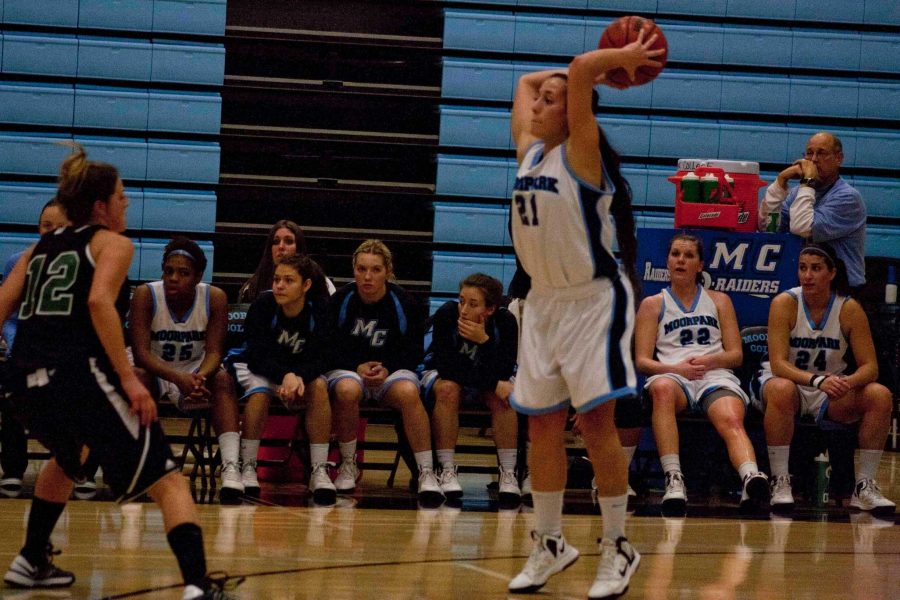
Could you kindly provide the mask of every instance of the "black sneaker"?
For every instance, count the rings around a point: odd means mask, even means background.
[[[53,564],[52,557],[58,555],[61,551],[55,551],[52,546],[48,546],[47,563],[43,566],[38,567],[31,564],[25,557],[20,554],[16,556],[4,577],[5,583],[11,587],[18,588],[55,588],[71,586],[75,580],[74,574],[60,569]]]

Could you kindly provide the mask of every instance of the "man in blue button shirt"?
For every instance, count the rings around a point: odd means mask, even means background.
[[[850,285],[856,295],[865,283],[865,231],[867,211],[860,193],[839,176],[839,170],[843,160],[842,144],[836,136],[827,132],[818,132],[808,140],[804,156],[779,173],[775,181],[769,186],[759,211],[760,229],[764,230],[770,214],[780,212],[779,231],[792,233],[816,242],[828,242],[846,266]],[[789,190],[788,181],[792,179],[799,179],[799,186]]]

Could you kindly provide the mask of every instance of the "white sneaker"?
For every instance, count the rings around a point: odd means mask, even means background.
[[[641,557],[626,538],[621,537],[614,542],[609,539],[600,539],[601,558],[596,577],[588,593],[589,600],[599,600],[618,597],[627,591],[631,577],[639,566]]]
[[[221,479],[220,502],[228,504],[237,502],[243,494],[245,489],[242,480],[241,474],[236,463],[228,461],[223,464],[221,472]]]
[[[241,475],[241,479],[244,489],[244,493],[246,496],[257,497],[260,495],[260,485],[257,476],[257,465],[256,461],[247,461],[242,466]]]
[[[896,507],[895,503],[884,497],[877,483],[872,479],[860,479],[856,484],[855,488],[850,500],[850,506],[859,510],[870,511],[877,514],[884,513],[893,513]]]
[[[686,488],[684,482],[683,474],[679,471],[671,471],[666,473],[665,478],[665,492],[662,501],[662,512],[664,516],[683,516],[686,511]]]
[[[16,498],[21,494],[23,487],[23,482],[21,478],[8,477],[6,478],[0,479],[0,494],[6,497],[12,498]]]
[[[48,562],[43,566],[32,565],[27,559],[20,554],[15,557],[4,577],[4,581],[8,587],[17,588],[52,588],[69,587],[74,583],[75,577],[73,573],[60,569],[53,564],[53,556],[58,555],[60,551],[55,551],[48,544]]]
[[[741,512],[755,512],[761,507],[765,505],[770,498],[769,483],[767,476],[761,472],[748,473],[744,478],[740,506]]]
[[[509,591],[515,593],[531,593],[541,588],[551,576],[562,571],[572,565],[579,558],[579,551],[567,543],[564,536],[540,535],[532,530],[531,535],[534,542],[534,547],[522,571],[511,580],[508,586]]]
[[[338,473],[334,482],[337,492],[350,492],[354,490],[360,478],[361,474],[354,459],[348,460],[344,459],[338,467]]]
[[[437,477],[432,468],[426,467],[420,467],[418,479],[418,499],[421,504],[426,507],[438,505],[444,500],[444,495]]]
[[[499,471],[499,483],[498,492],[500,502],[506,504],[518,504],[521,500],[521,493],[515,471],[511,469],[507,470],[500,466]]]
[[[93,479],[88,479],[83,482],[76,482],[73,490],[73,494],[76,499],[83,500],[89,500],[94,498],[97,493],[97,482]]]
[[[524,479],[522,481],[521,490],[521,494],[524,499],[530,500],[532,495],[532,482],[530,472],[526,471]]]
[[[329,475],[328,470],[329,466],[328,463],[320,463],[312,466],[308,487],[312,494],[314,502],[319,505],[333,505],[336,501],[336,488]]]
[[[458,469],[456,465],[442,468],[439,477],[439,485],[441,490],[445,497],[452,499],[460,498],[463,494],[463,490],[458,479]]]
[[[790,479],[790,476],[773,476],[770,481],[770,506],[773,511],[791,511],[794,507],[794,501]]]

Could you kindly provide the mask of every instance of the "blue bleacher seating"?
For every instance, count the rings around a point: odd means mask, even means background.
[[[147,0],[81,0],[78,4],[78,28],[85,28],[117,30],[152,31],[153,13],[154,3]]]
[[[647,188],[645,202],[646,206],[655,206],[674,207],[675,190],[674,185],[668,181],[668,177],[674,174],[675,168],[670,168],[652,167],[647,169]]]
[[[127,228],[130,230],[139,230],[143,228],[144,196],[144,192],[143,188],[137,187],[126,187],[125,193],[128,198],[129,204],[126,215],[127,221]]]
[[[727,4],[726,0],[657,0],[657,11],[660,13],[683,14],[709,16],[725,16]]]
[[[737,112],[744,113],[781,115],[788,114],[790,102],[790,77],[782,75],[739,75],[730,74],[722,76],[722,84],[720,110],[724,112]]]
[[[514,15],[497,14],[485,11],[468,11],[445,10],[443,45],[446,48],[481,50],[486,51],[509,52],[514,51],[516,22]]]
[[[578,17],[561,17],[522,15],[517,15],[515,19],[515,34],[514,51],[518,53],[528,53],[544,55],[551,55],[572,56],[584,52],[585,26],[584,18]]]
[[[726,15],[730,17],[745,17],[759,19],[776,19],[789,20],[794,18],[795,14],[795,0],[754,0],[751,2],[744,0],[727,0]]]
[[[860,66],[861,71],[900,73],[900,35],[886,35],[863,33],[861,37]]]
[[[220,148],[218,143],[204,142],[197,142],[149,139],[147,144],[148,150],[147,160],[146,179],[152,181],[194,182],[199,183],[218,183],[219,169]]]
[[[672,118],[654,118],[651,124],[650,147],[649,154],[654,156],[680,158],[684,156],[686,149],[690,149],[690,154],[698,156],[718,156],[719,146],[719,125],[714,122],[704,122],[692,119]]]
[[[512,145],[511,133],[509,124],[510,112],[504,109],[472,108],[457,108],[442,106],[440,110],[440,129],[439,140],[442,145],[451,146],[511,149]]]
[[[662,20],[658,22],[666,35],[668,46],[668,61],[689,62],[718,65],[722,63],[723,55],[724,33],[721,27],[705,25],[685,25],[679,22],[667,22]]]
[[[165,131],[210,134],[218,134],[220,129],[222,104],[221,95],[217,93],[209,93],[150,90],[149,95],[149,111],[147,128],[152,131]]]
[[[795,30],[793,34],[791,66],[796,67],[813,68],[839,70],[855,70],[859,68],[861,40],[860,34],[845,31],[829,30],[815,30],[811,31]],[[841,2],[848,5],[855,3]]]
[[[72,139],[69,134],[29,133],[14,133],[0,132],[0,173],[27,175],[55,176],[58,172],[60,163],[69,154],[70,149],[58,143]]]
[[[79,0],[46,0],[39,2],[32,0],[5,0],[3,7],[3,22],[13,24],[35,25],[69,27],[76,27],[78,23]]]
[[[512,98],[515,82],[513,74],[513,65],[507,61],[465,60],[448,58],[444,60],[442,80],[442,98],[459,98],[481,100],[497,100],[507,101]]]
[[[632,206],[639,207],[646,204],[647,181],[647,167],[625,164],[621,164],[621,172],[623,176],[628,182],[631,188],[632,194]]]
[[[508,228],[508,208],[504,206],[481,205],[468,203],[464,204],[442,203],[434,203],[435,216],[434,221],[434,241],[441,243],[453,243],[483,245],[504,245]]]
[[[440,194],[470,196],[506,197],[510,192],[508,172],[509,161],[505,159],[462,157],[438,154],[436,192]]]
[[[900,4],[893,0],[865,0],[864,22],[871,24],[883,24],[900,25]]]
[[[858,91],[858,117],[872,119],[900,119],[900,85],[896,82],[860,81]]]
[[[647,156],[649,153],[651,133],[651,121],[645,117],[623,117],[601,117],[600,121],[607,137],[611,144],[621,155],[634,156]]]
[[[225,35],[226,13],[226,0],[153,0],[153,31],[157,32],[221,36]]]
[[[789,114],[800,116],[829,116],[845,118],[856,118],[858,111],[858,81],[851,81],[827,80],[815,77],[791,76],[791,94]]]
[[[56,186],[52,184],[9,182],[0,182],[0,223],[7,224],[36,226],[43,206],[56,194]]]
[[[718,111],[720,106],[722,83],[722,76],[717,73],[707,73],[692,71],[671,71],[665,70],[652,82],[652,107],[659,109],[683,109],[686,105],[697,111]]]
[[[723,64],[783,67],[791,66],[792,48],[792,32],[788,29],[775,29],[726,25],[723,29],[723,49],[722,60]]]
[[[77,62],[77,38],[72,35],[56,35],[21,32],[12,33],[6,32],[3,39],[4,48],[2,60],[2,72],[7,73],[16,73],[75,77]]]
[[[828,22],[840,22],[859,23],[863,22],[864,12],[864,2],[849,2],[845,0],[796,0],[796,15],[801,16],[818,14],[827,15]]]
[[[900,227],[883,225],[868,225],[866,233],[866,256],[877,256],[895,258],[900,258]]]
[[[866,205],[868,216],[875,217],[900,218],[900,181],[894,179],[870,177],[854,177],[852,184],[861,194]]]
[[[89,36],[80,36],[78,46],[78,76],[84,78],[102,78],[141,81],[149,81],[151,76],[152,54],[153,46],[149,40],[120,39]]]
[[[74,123],[75,127],[84,127],[108,129],[123,129],[143,131],[147,130],[149,99],[147,91],[138,89],[75,85],[75,102]]]
[[[106,162],[116,166],[123,180],[142,180],[146,178],[147,170],[147,143],[145,139],[92,136],[75,136],[75,141],[82,144],[91,159]]]
[[[7,82],[0,82],[0,122],[21,125],[71,126],[74,102],[74,93],[72,85],[63,84]]]
[[[900,162],[900,133],[893,130],[867,130],[857,129],[855,143],[855,155],[854,166],[887,169],[896,171]]]
[[[475,272],[481,272],[492,276],[502,281],[505,289],[511,280],[515,270],[515,260],[512,255],[475,253],[447,252],[434,252],[433,258],[432,291],[453,294],[458,292],[459,282],[468,275]]]
[[[651,15],[657,11],[657,0],[587,0],[587,7],[591,9],[622,10],[627,10],[631,14],[638,14]]]
[[[745,160],[750,157],[757,162],[772,162],[778,164],[789,162],[788,157],[788,134],[787,127],[782,124],[767,124],[724,121],[720,123],[720,136],[718,158],[738,160]]]
[[[154,40],[152,50],[152,58],[151,81],[216,85],[222,85],[224,80],[224,70],[225,50],[221,44],[205,44]]]
[[[216,204],[216,194],[212,192],[206,192],[196,191],[192,192],[145,188],[144,193],[142,228],[169,231],[202,232],[213,232],[215,228]]]

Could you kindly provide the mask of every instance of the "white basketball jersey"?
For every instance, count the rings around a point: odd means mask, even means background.
[[[665,364],[675,364],[688,359],[724,351],[717,307],[707,290],[698,284],[696,294],[690,307],[684,307],[671,291],[669,286],[662,290],[663,303],[659,318],[656,342],[657,360]]]
[[[834,293],[819,325],[813,322],[808,309],[803,299],[801,286],[786,291],[798,301],[796,323],[791,331],[789,343],[789,359],[797,368],[816,374],[842,374],[847,368],[846,358],[848,343],[841,329],[840,322],[840,313],[843,305],[847,298]]]
[[[564,143],[544,154],[544,143],[537,143],[528,150],[518,170],[513,195],[511,211],[512,236],[516,253],[536,288],[562,288],[582,285],[600,277],[615,278],[618,274],[618,265],[612,252],[613,227],[608,210],[615,190],[605,173],[603,178],[606,189],[602,190],[580,180],[572,173],[566,159]]]
[[[205,354],[205,340],[209,317],[209,285],[205,283],[197,284],[194,304],[185,316],[183,321],[176,321],[166,302],[163,281],[155,281],[148,284],[153,300],[153,317],[151,323],[151,352],[169,363],[179,371],[190,372],[199,366]]]

